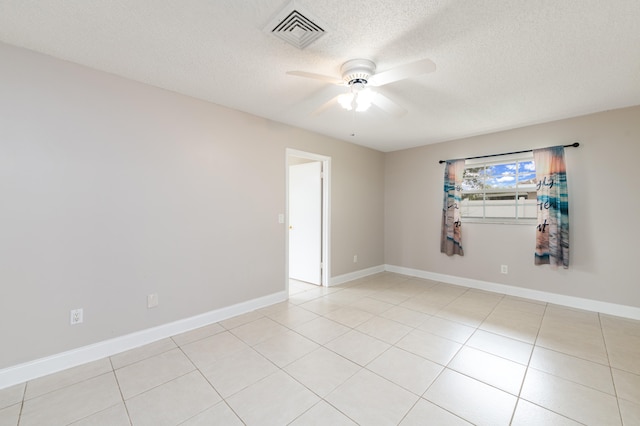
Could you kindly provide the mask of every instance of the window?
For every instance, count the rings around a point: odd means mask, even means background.
[[[531,152],[524,155],[487,158],[466,161],[462,186],[461,217],[469,222],[520,223],[535,223],[537,202],[535,166]]]

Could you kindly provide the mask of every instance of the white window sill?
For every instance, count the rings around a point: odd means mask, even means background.
[[[479,218],[466,218],[462,217],[461,221],[463,225],[471,223],[476,224],[489,224],[512,225],[518,225],[535,226],[537,223],[536,219],[521,219],[517,220],[511,219],[495,219],[489,218],[485,219]]]

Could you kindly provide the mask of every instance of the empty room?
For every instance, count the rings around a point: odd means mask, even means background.
[[[637,187],[640,143],[640,3],[636,0],[482,1],[424,0],[325,2],[307,0],[67,1],[0,1],[0,426],[59,425],[640,425],[640,275],[637,270],[640,206]]]

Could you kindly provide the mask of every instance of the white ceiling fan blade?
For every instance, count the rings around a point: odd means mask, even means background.
[[[394,68],[374,75],[369,78],[368,84],[372,86],[380,86],[384,85],[405,79],[410,78],[435,71],[436,67],[435,63],[429,59],[424,59],[415,62],[399,66]]]
[[[329,76],[313,73],[301,71],[289,71],[285,74],[291,75],[308,78],[310,78],[338,85],[343,85],[346,83],[341,79]]]
[[[387,113],[395,117],[400,117],[406,114],[407,110],[402,107],[392,100],[386,96],[379,92],[377,92],[373,98],[372,103]]]
[[[316,116],[324,112],[328,109],[335,105],[338,105],[338,99],[340,95],[337,95],[326,102],[313,112],[312,115]]]

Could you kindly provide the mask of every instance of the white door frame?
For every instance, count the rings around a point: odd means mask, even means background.
[[[287,293],[289,288],[289,182],[289,157],[295,157],[322,162],[322,234],[321,238],[322,244],[322,263],[321,286],[329,287],[330,273],[330,221],[331,167],[331,157],[313,153],[287,148],[285,161],[286,169],[286,193],[285,197],[286,207],[286,233],[285,244],[286,254],[285,258],[286,284]]]

